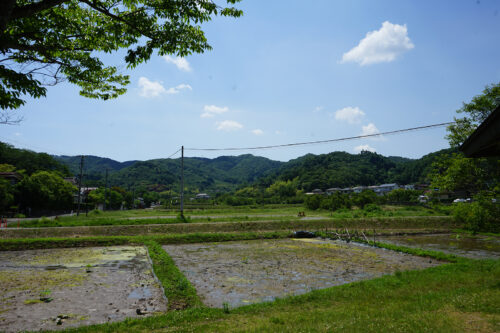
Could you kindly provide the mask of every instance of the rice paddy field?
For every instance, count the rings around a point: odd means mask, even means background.
[[[266,332],[286,331],[325,332],[338,331],[353,332],[412,331],[465,332],[469,331],[496,332],[500,330],[500,235],[472,235],[460,230],[460,226],[445,214],[418,207],[387,207],[377,216],[357,216],[356,212],[333,214],[326,212],[306,212],[306,218],[297,217],[297,206],[236,209],[217,209],[187,212],[187,219],[180,220],[174,212],[152,210],[94,213],[87,215],[10,222],[9,228],[0,229],[0,329],[7,332],[49,330],[65,330],[87,332],[234,332]],[[305,239],[299,230],[314,232]]]

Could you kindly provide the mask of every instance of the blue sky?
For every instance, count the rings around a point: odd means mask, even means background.
[[[49,88],[47,98],[29,101],[19,112],[25,119],[19,126],[1,126],[0,140],[24,148],[56,154],[76,155],[81,154],[109,157],[121,161],[167,157],[181,146],[207,148],[269,145],[347,137],[451,121],[460,105],[481,92],[485,85],[500,81],[500,1],[443,1],[330,1],[280,1],[245,0],[237,6],[245,11],[240,19],[218,17],[203,26],[213,50],[181,59],[157,57],[131,71],[131,83],[126,94],[112,101],[91,100],[79,96],[77,87],[65,83]],[[365,148],[382,154],[416,158],[447,146],[444,127],[383,138],[252,152],[253,154],[284,161],[309,153],[317,154],[338,151],[355,153]],[[186,151],[186,156],[214,157],[228,153]],[[121,65],[124,52],[105,57],[111,63]]]

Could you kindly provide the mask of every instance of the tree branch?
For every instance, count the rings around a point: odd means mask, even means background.
[[[151,39],[155,39],[150,35],[140,30],[136,27],[132,25],[126,20],[121,17],[114,14],[108,11],[107,9],[103,8],[97,6],[95,1],[83,0],[79,1],[86,4],[90,7],[103,14],[120,22],[126,25],[137,32]]]
[[[50,8],[58,5],[68,0],[42,0],[42,1],[24,6],[20,7],[14,7],[10,18],[13,19],[21,18],[33,15],[39,12]]]

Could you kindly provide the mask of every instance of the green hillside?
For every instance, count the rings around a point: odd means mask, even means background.
[[[0,141],[0,164],[8,164],[14,166],[17,171],[23,171],[29,175],[37,171],[58,171],[63,176],[68,176],[72,173],[65,164],[58,161],[51,156],[45,153],[39,153],[24,149],[19,149]]]
[[[438,156],[451,153],[452,149],[446,149],[426,155],[419,159],[410,159],[399,157],[385,157],[376,153],[364,151],[359,154],[351,154],[344,152],[334,152],[327,154],[315,155],[309,154],[290,161],[285,164],[274,174],[260,181],[262,185],[268,185],[277,179],[286,181],[298,178],[298,187],[308,191],[317,188],[324,189],[332,187],[347,187],[359,185],[366,186],[387,183],[410,184],[424,182],[432,164]]]
[[[138,161],[132,161],[120,162],[107,158],[97,157],[99,156],[86,155],[84,159],[84,171],[86,180],[92,183],[96,183],[102,179],[103,179],[107,168],[109,172],[118,171],[137,162]],[[72,174],[75,175],[79,174],[81,156],[67,156],[63,155],[61,156],[53,156],[55,160],[64,164],[67,166]]]
[[[185,185],[188,190],[193,192],[202,191],[227,191],[235,189],[238,185],[255,182],[259,177],[265,176],[278,169],[284,163],[247,154],[238,156],[223,156],[213,159],[194,157],[188,157],[184,159],[184,165]],[[105,170],[108,169],[109,175],[108,181],[111,186],[118,186],[128,189],[140,187],[155,191],[163,191],[171,189],[178,190],[180,182],[180,159],[159,159],[144,161],[136,161],[118,162],[110,159],[93,156],[86,156],[84,167],[85,172],[84,181],[89,186],[104,184]],[[57,160],[66,164],[75,176],[79,171],[80,156],[55,156]]]
[[[309,191],[315,188],[344,187],[360,185],[371,185],[394,182],[400,184],[407,184],[424,182],[432,164],[438,156],[452,153],[450,148],[426,155],[419,159],[412,159],[394,156],[385,157],[376,153],[366,152],[351,154],[344,152],[335,152],[318,155],[308,154],[285,163],[247,154],[238,156],[223,156],[212,159],[196,157],[188,157],[184,159],[184,170],[186,191],[194,193],[205,191],[215,192],[219,191],[223,192],[230,191],[247,184],[258,183],[263,186],[268,186],[277,180],[287,180],[298,179],[299,188]],[[85,184],[90,185],[103,185],[105,170],[109,169],[109,177],[108,181],[111,186],[119,186],[126,189],[139,188],[160,192],[172,189],[178,191],[180,184],[180,159],[157,159],[145,161],[136,161],[118,162],[110,159],[93,156],[85,156]],[[79,172],[80,157],[56,156],[56,160],[66,164],[75,175]]]

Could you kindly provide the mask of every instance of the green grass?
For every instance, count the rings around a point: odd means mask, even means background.
[[[320,217],[338,219],[365,218],[400,217],[421,216],[438,216],[449,215],[447,211],[438,207],[433,209],[420,206],[382,206],[382,210],[375,212],[370,212],[360,209],[343,209],[333,212],[322,210],[311,211],[296,205],[272,205],[253,207],[249,206],[239,207],[230,207],[224,206],[203,210],[185,210],[185,216],[189,217],[189,222],[222,222],[251,220],[255,221],[266,220],[288,220],[296,218],[299,211],[305,211],[307,217]],[[83,226],[119,225],[168,224],[182,222],[177,216],[178,212],[161,209],[148,210],[106,211],[92,211],[87,217],[84,213],[79,216],[62,216],[55,219],[42,218],[30,221],[25,221],[19,225],[23,228],[44,227]],[[12,228],[18,228],[15,223],[8,226]],[[258,216],[260,215],[272,215],[270,216]]]
[[[149,255],[153,263],[153,270],[163,286],[165,294],[168,300],[168,310],[178,310],[203,305],[196,293],[195,289],[175,264],[172,258],[162,249],[161,245],[154,241],[146,241],[145,244],[148,249]]]
[[[76,247],[107,246],[120,245],[141,245],[151,241],[161,244],[177,244],[207,242],[216,242],[240,240],[263,239],[285,238],[290,236],[290,232],[241,232],[239,233],[202,233],[176,234],[145,236],[104,236],[90,237],[68,238],[31,238],[9,239],[0,239],[0,251],[39,249],[55,248]]]
[[[204,232],[225,232],[274,231],[283,231],[308,230],[312,231],[342,229],[375,230],[380,231],[389,229],[410,231],[412,229],[417,229],[423,231],[445,231],[461,227],[450,217],[425,216],[423,217],[399,217],[344,219],[322,219],[308,220],[292,219],[288,220],[244,221],[205,223],[174,223],[146,225],[121,225],[99,226],[84,226],[65,228],[54,227],[40,228],[10,228],[3,230],[0,234],[0,238],[31,238],[54,237],[71,237],[110,236],[153,235],[170,233],[174,234]]]
[[[74,332],[184,332],[329,332],[333,331],[352,332],[460,332],[474,331],[493,332],[500,330],[500,282],[500,260],[488,260],[477,261],[464,259],[458,263],[444,265],[420,271],[407,271],[367,281],[363,281],[311,292],[305,295],[289,297],[270,302],[236,308],[227,313],[220,309],[196,308],[184,311],[178,311],[143,319],[130,319],[123,322],[78,328]]]

